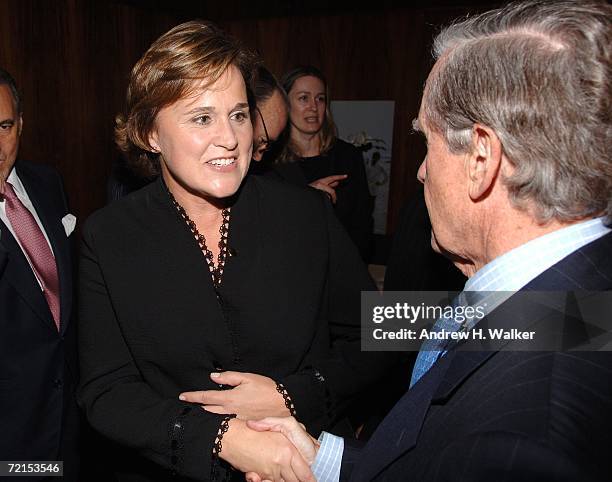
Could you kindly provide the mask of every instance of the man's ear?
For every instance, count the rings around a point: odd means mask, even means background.
[[[502,145],[496,133],[489,127],[479,124],[475,124],[472,130],[472,150],[468,157],[469,194],[471,199],[475,201],[483,197],[492,189],[499,176],[502,158]]]
[[[21,114],[19,115],[18,128],[18,136],[20,136],[23,128],[23,118]]]
[[[259,143],[257,147],[252,149],[252,159],[256,161],[261,161],[265,152],[265,147],[263,147],[263,143]]]

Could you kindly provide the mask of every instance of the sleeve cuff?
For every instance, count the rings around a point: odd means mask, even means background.
[[[331,414],[332,410],[330,396],[327,392],[326,386],[323,378],[319,379],[316,375],[316,370],[310,369],[292,374],[279,380],[285,387],[294,405],[297,419],[306,425],[310,433],[317,434],[328,424],[332,417]]]
[[[342,458],[344,447],[344,439],[323,431],[318,439],[321,444],[314,462],[311,467],[312,472],[318,482],[338,482],[340,477],[340,473]]]

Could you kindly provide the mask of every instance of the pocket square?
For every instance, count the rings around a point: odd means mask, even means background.
[[[76,218],[73,214],[66,214],[62,219],[62,223],[67,237],[71,235],[75,228],[77,219]]]

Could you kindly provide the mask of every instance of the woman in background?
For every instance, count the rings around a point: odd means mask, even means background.
[[[362,154],[357,148],[337,137],[337,130],[331,114],[328,87],[325,77],[318,69],[312,66],[302,66],[291,70],[282,77],[281,83],[288,96],[290,104],[288,140],[285,149],[280,156],[276,172],[286,180],[299,184],[309,185],[326,193],[332,201],[336,215],[357,247],[363,259],[367,261],[372,233],[372,221],[373,199],[369,191]]]

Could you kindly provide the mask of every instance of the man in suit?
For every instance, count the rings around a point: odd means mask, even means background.
[[[72,306],[72,268],[69,235],[74,227],[74,217],[68,214],[66,200],[59,174],[52,168],[16,160],[23,123],[20,97],[14,81],[6,71],[0,69],[0,401],[0,460],[25,461],[64,461],[64,480],[76,480],[76,439],[78,415],[74,393],[77,374],[75,333],[71,322]],[[42,475],[32,474],[15,480],[42,480]]]
[[[468,278],[463,297],[477,297],[492,293],[497,297],[483,320],[466,328],[500,326],[557,335],[566,342],[581,325],[575,314],[525,299],[528,290],[573,292],[577,290],[612,291],[612,236],[609,226],[612,215],[612,178],[610,108],[611,29],[612,7],[605,2],[566,0],[557,2],[529,1],[469,18],[445,29],[435,40],[434,49],[437,61],[427,80],[416,128],[428,138],[428,153],[419,170],[432,225],[432,246],[449,257]],[[484,352],[475,337],[463,344],[422,344],[411,378],[411,386],[363,447],[325,432],[317,443],[292,419],[267,419],[250,425],[253,429],[282,431],[301,451],[319,481],[345,480],[479,481],[484,480],[610,480],[612,465],[609,451],[612,428],[612,351],[531,351],[507,341],[490,341]],[[546,293],[556,301],[564,301],[567,295]]]

